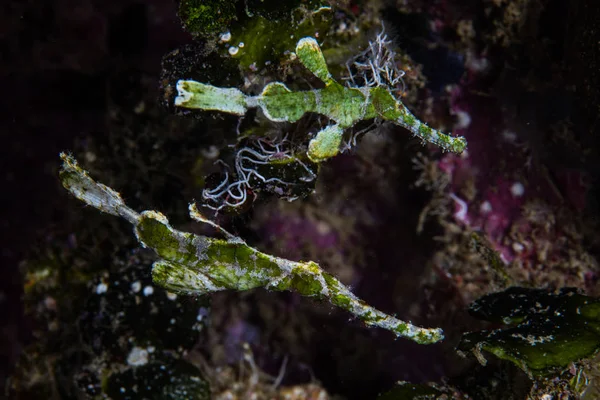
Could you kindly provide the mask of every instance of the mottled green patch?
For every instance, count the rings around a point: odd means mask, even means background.
[[[242,15],[236,24],[232,24],[229,28],[231,35],[231,40],[223,45],[225,51],[229,51],[230,46],[238,49],[233,57],[238,60],[242,68],[248,68],[252,65],[261,68],[267,63],[276,65],[286,51],[292,51],[298,39],[307,36],[313,36],[318,32],[321,38],[325,37],[331,24],[333,13],[331,9],[316,1],[289,2],[279,2],[276,8],[271,9],[271,12],[254,12],[250,6],[251,15]],[[239,44],[244,43],[242,48]]]
[[[322,284],[317,278],[318,275],[315,275],[304,272],[301,267],[296,267],[293,274],[287,279],[287,285],[286,290],[292,290],[306,296],[324,297],[320,295],[322,289]]]
[[[310,160],[315,163],[321,162],[333,157],[339,153],[339,149],[342,141],[343,131],[338,125],[333,125],[318,132],[316,137],[309,142],[309,146],[307,154]]]
[[[218,33],[224,29],[235,17],[235,1],[229,0],[180,0],[178,14],[185,30],[193,34],[201,34],[201,35]]]
[[[259,99],[259,103],[263,108],[264,112],[268,115],[269,119],[276,121],[296,122],[308,111],[314,110],[316,107],[315,92],[292,92],[284,85],[280,83],[272,83],[266,86]]]
[[[317,103],[316,112],[327,116],[335,121],[344,129],[354,126],[357,122],[361,121],[364,117],[367,106],[367,100],[364,94],[358,89],[345,87],[337,83],[334,83],[327,86],[323,89],[319,90],[319,97],[320,101]]]
[[[337,306],[343,308],[348,309],[351,305],[351,303],[347,296],[341,295],[337,294],[339,295],[333,295],[332,298],[332,303]]]
[[[404,111],[405,111],[402,116],[403,121],[409,126],[414,127],[417,121],[415,117],[405,108],[404,107]]]
[[[449,149],[449,150],[457,154],[458,154],[462,153],[467,146],[467,142],[465,138],[463,137],[456,137],[450,142]]]
[[[333,292],[337,294],[339,292],[340,288],[340,282],[334,277],[330,274],[324,272],[323,276],[328,286]]]
[[[178,248],[179,250],[180,245],[177,239],[169,228],[162,222],[150,216],[143,216],[136,228],[140,239],[142,241],[148,246],[157,250],[158,253],[163,257],[170,260],[176,259],[179,253]]]
[[[384,119],[392,121],[397,120],[403,116],[397,101],[389,91],[382,87],[375,87],[370,89],[370,99],[376,115]]]
[[[162,257],[168,260],[176,262],[195,262],[197,257],[195,248],[192,244],[192,237],[183,235],[178,235],[167,225],[163,222],[150,215],[142,215],[139,223],[136,227],[136,231],[140,240],[147,246],[153,249]]]
[[[423,123],[421,123],[418,128],[419,134],[422,137],[426,140],[430,137],[433,131],[432,130],[432,129]]]
[[[269,282],[281,276],[281,271],[277,264],[270,260],[261,253],[244,244],[236,243],[220,240],[213,240],[207,251],[207,258],[203,262],[200,269],[216,283],[228,289],[243,290],[266,286]]]
[[[303,38],[298,43],[296,47],[296,53],[306,68],[323,82],[327,84],[331,82],[332,78],[330,74],[324,57],[317,43],[311,38]]]
[[[508,323],[518,323],[515,327],[464,334],[457,349],[462,353],[474,351],[478,355],[482,349],[502,359],[509,360],[531,375],[542,375],[554,372],[568,367],[570,363],[594,355],[600,348],[600,300],[579,294],[573,289],[562,289],[556,294],[545,290],[514,287],[501,292],[485,296],[473,303],[470,308],[470,313],[479,318],[487,320]]]

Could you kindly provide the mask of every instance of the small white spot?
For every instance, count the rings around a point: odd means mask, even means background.
[[[172,301],[176,300],[177,298],[177,294],[169,292],[167,292],[167,298]]]
[[[148,354],[149,353],[153,353],[155,351],[155,347],[154,346],[151,346],[147,347]]]
[[[229,54],[233,56],[237,54],[239,50],[239,48],[234,46],[231,46],[228,50]]]
[[[504,130],[502,133],[502,137],[506,142],[513,143],[515,142],[517,138],[517,134],[515,132],[507,130]]]
[[[464,129],[470,126],[472,120],[470,114],[465,111],[459,110],[455,112],[457,119],[457,121],[455,127],[455,129]]]
[[[47,309],[52,311],[56,311],[57,307],[57,303],[55,299],[53,297],[49,296],[47,296],[44,300],[44,304]],[[2,298],[1,294],[0,297],[0,303],[2,299]]]
[[[245,46],[244,42],[240,42],[238,45],[239,48],[243,48]]]
[[[148,363],[148,351],[137,346],[132,348],[127,358],[127,364],[133,366],[137,366],[144,365]]]
[[[220,41],[223,42],[227,42],[231,40],[231,33],[229,32],[225,32],[220,35]]]
[[[108,289],[108,285],[106,283],[102,282],[103,283],[98,284],[96,288],[96,294],[100,295],[101,294],[106,293]]]
[[[126,391],[127,390],[123,387],[121,387],[120,390],[121,393],[125,393]]]
[[[472,54],[468,54],[466,64],[467,68],[475,72],[482,72],[488,69],[490,64],[490,62],[485,58],[478,58]]]
[[[464,223],[468,223],[467,215],[468,211],[468,206],[466,202],[458,197],[453,193],[450,193],[450,197],[456,202],[458,206],[458,210],[453,214],[456,219]]]
[[[92,162],[96,161],[97,157],[95,153],[89,151],[87,152],[86,152],[84,156],[86,160],[89,163],[94,163]]]
[[[141,290],[141,282],[139,281],[135,281],[137,282],[133,282],[130,287],[132,292],[137,293]]]
[[[486,214],[492,211],[492,206],[490,202],[486,200],[487,201],[482,202],[480,206],[480,211],[482,214]]]
[[[209,149],[203,149],[202,148],[201,153],[204,158],[214,159],[218,158],[220,154],[220,149],[216,146],[212,145],[207,148]]]
[[[515,253],[521,253],[525,248],[526,247],[522,244],[517,242],[515,242],[512,244],[512,248]]]
[[[515,197],[521,197],[524,195],[525,189],[525,188],[523,184],[519,182],[515,182],[510,188],[510,190],[511,194]]]
[[[173,318],[171,319],[170,320],[170,324],[175,324],[176,320]]]
[[[317,230],[318,234],[323,235],[327,235],[331,230],[331,226],[326,223],[322,221],[318,221],[316,225]]]
[[[209,315],[208,309],[207,309],[204,307],[200,307],[198,311],[197,317],[197,321],[201,321],[206,317]]]
[[[154,290],[152,286],[146,286],[145,288],[144,286],[143,292],[144,296],[149,296],[153,294]]]

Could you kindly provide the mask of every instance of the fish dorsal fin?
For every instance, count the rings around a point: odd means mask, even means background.
[[[315,39],[311,37],[306,37],[299,40],[296,47],[296,54],[306,68],[327,85],[334,82],[332,77],[329,71],[324,57],[320,47]]]

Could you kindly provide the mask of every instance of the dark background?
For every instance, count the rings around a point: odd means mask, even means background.
[[[18,267],[19,263],[43,238],[45,232],[61,223],[66,211],[63,205],[66,197],[57,179],[59,152],[71,149],[77,137],[106,135],[106,115],[109,99],[115,97],[111,91],[130,87],[133,82],[158,96],[158,79],[163,55],[191,38],[181,29],[176,13],[176,3],[167,1],[140,1],[46,0],[42,1],[5,1],[0,6],[0,83],[3,95],[0,100],[0,200],[2,236],[0,278],[0,388],[18,356],[23,343],[28,340],[28,325],[24,319],[21,301],[22,281]]]

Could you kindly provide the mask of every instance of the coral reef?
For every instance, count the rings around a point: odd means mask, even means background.
[[[70,3],[60,0],[51,3],[17,2],[4,6],[0,17],[9,33],[0,42],[9,62],[0,68],[6,79],[3,128],[9,132],[3,188],[20,199],[4,220],[10,235],[4,245],[9,261],[0,281],[0,324],[5,340],[0,345],[0,378],[20,358],[1,395],[26,399],[114,398],[399,399],[434,398],[515,399],[598,398],[600,383],[596,312],[598,291],[598,97],[597,27],[600,8],[594,1],[483,0],[476,2],[267,0],[150,2]],[[61,178],[68,188],[91,207],[84,207],[58,186],[56,153],[71,150],[89,175],[66,156]],[[427,347],[379,329],[369,329],[364,322],[430,342],[441,334],[418,326],[440,326],[446,338]],[[23,280],[18,279],[10,260],[19,261]],[[23,292],[24,317],[18,305],[19,291]],[[109,218],[94,207],[124,217]],[[128,233],[132,223],[138,239]]]

